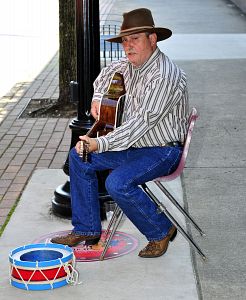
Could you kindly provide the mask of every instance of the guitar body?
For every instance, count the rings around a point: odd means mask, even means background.
[[[115,73],[112,79],[107,92],[103,97],[100,104],[99,115],[98,119],[87,133],[88,137],[95,137],[105,135],[109,132],[114,130],[114,129],[121,124],[121,119],[124,105],[125,95],[125,89],[123,76],[119,73]]]
[[[92,138],[104,135],[112,131],[121,124],[122,112],[123,112],[125,96],[125,90],[124,79],[122,74],[116,72],[113,77],[110,83],[108,90],[101,100],[98,120],[93,124],[91,128],[86,135]],[[86,142],[82,142],[79,155],[86,163],[88,160],[88,146]]]

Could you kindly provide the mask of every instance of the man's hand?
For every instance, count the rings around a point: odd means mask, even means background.
[[[91,108],[91,114],[97,121],[99,114],[100,102],[98,101],[92,101]]]
[[[89,137],[85,135],[79,137],[81,141],[85,141],[88,145],[89,152],[93,152],[97,150],[98,150],[98,145],[95,139]],[[79,154],[80,152],[81,143],[80,141],[78,142],[77,143],[75,147],[77,153]]]

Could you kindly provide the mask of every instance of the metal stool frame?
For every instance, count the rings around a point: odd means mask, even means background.
[[[188,130],[181,159],[179,163],[178,167],[172,174],[165,176],[160,177],[153,180],[157,186],[173,204],[191,223],[199,232],[201,236],[205,236],[205,234],[189,214],[176,200],[169,192],[161,183],[171,181],[175,179],[180,176],[184,169],[190,145],[193,129],[198,116],[197,110],[193,107],[190,114],[189,119],[189,123]],[[147,194],[156,204],[158,213],[164,213],[177,228],[177,229],[197,252],[199,253],[203,260],[206,260],[206,256],[199,247],[194,241],[191,237],[179,224],[166,208],[162,202],[160,202],[147,186],[146,184],[141,184],[142,188]],[[121,221],[123,216],[123,212],[117,204],[113,214],[113,215],[105,233],[105,242],[104,249],[100,257],[100,260],[104,260],[105,255],[107,251],[111,241]]]

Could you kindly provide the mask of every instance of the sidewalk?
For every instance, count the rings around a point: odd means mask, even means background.
[[[56,55],[53,59],[32,84],[20,83],[15,86],[7,95],[0,99],[1,114],[0,117],[1,122],[0,133],[1,140],[0,145],[0,150],[1,154],[0,161],[0,173],[1,177],[0,182],[0,225],[3,226],[8,218],[9,214],[19,199],[31,175],[36,168],[56,168],[60,169],[67,155],[70,144],[70,131],[68,127],[70,120],[62,118],[57,119],[45,118],[33,118],[27,119],[19,118],[19,116],[31,99],[39,96],[39,98],[56,98],[58,95],[58,61]]]
[[[58,52],[47,64],[33,82],[18,82],[5,96],[0,99],[0,140],[0,221],[0,226],[4,226],[7,220],[9,214],[19,199],[33,171],[38,168],[42,168],[61,169],[67,156],[70,145],[71,133],[68,126],[71,120],[64,118],[37,118],[23,119],[19,117],[31,99],[58,99],[59,95],[59,79]],[[100,2],[100,11],[103,23],[115,0],[105,0]]]
[[[139,7],[149,7],[152,11],[157,25],[171,28],[175,33],[169,41],[159,43],[160,48],[176,61],[186,72],[188,77],[191,106],[196,106],[200,114],[195,130],[188,161],[182,180],[184,201],[190,212],[207,234],[207,238],[202,239],[191,229],[194,238],[209,257],[208,263],[203,263],[192,250],[191,252],[197,291],[192,290],[193,299],[185,294],[186,275],[173,270],[182,267],[190,278],[192,271],[179,251],[188,245],[180,236],[167,252],[167,257],[149,261],[137,260],[136,252],[123,258],[110,260],[110,263],[91,263],[79,266],[83,278],[88,276],[84,285],[47,292],[35,293],[36,299],[54,299],[60,296],[69,295],[94,299],[128,299],[145,299],[170,300],[185,299],[189,300],[198,298],[205,300],[223,299],[244,300],[246,293],[245,283],[246,259],[244,240],[245,234],[245,186],[246,168],[245,151],[246,141],[245,118],[246,26],[246,18],[232,3],[221,0],[211,0],[198,3],[194,0],[170,1],[147,2],[114,0],[109,3],[108,8],[120,21],[122,12]],[[9,216],[20,199],[17,209],[6,228],[1,238],[4,254],[14,247],[33,240],[32,235],[34,225],[38,215],[39,225],[35,233],[38,237],[46,231],[44,223],[55,231],[70,228],[68,220],[59,220],[49,215],[49,204],[55,187],[66,179],[61,169],[70,145],[69,118],[41,118],[27,119],[17,118],[32,98],[58,98],[58,56],[56,55],[32,83],[18,83],[0,102],[0,225],[5,226]],[[2,280],[4,299],[20,298],[25,299],[32,296],[31,292],[21,291],[7,286],[7,257],[1,256],[5,261],[0,270],[6,272],[1,276]],[[89,278],[94,278],[98,288],[91,297],[90,290],[94,288]],[[37,201],[37,208],[31,214],[28,209],[33,201]],[[135,233],[128,223],[124,223],[123,229]],[[170,284],[169,279],[170,271],[173,276],[174,284]],[[184,250],[184,256],[189,255],[189,250]],[[178,280],[181,274],[184,282]],[[142,273],[133,272],[133,268]],[[132,271],[132,278],[127,272]],[[92,273],[97,273],[96,280]],[[140,243],[142,239],[138,236]]]

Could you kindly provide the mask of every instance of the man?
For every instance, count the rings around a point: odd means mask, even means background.
[[[75,148],[71,150],[69,163],[70,167],[70,180],[72,204],[72,224],[74,228],[69,235],[52,238],[52,242],[73,246],[83,241],[87,243],[94,243],[99,240],[101,233],[101,225],[98,196],[98,186],[96,172],[108,169],[112,170],[106,180],[105,185],[109,194],[121,208],[126,215],[147,239],[150,243],[139,253],[139,257],[158,257],[166,252],[169,241],[175,238],[177,231],[168,218],[163,214],[157,214],[155,205],[144,192],[141,188],[141,184],[171,173],[176,169],[182,154],[182,147],[187,131],[188,105],[188,98],[185,73],[157,48],[157,42],[169,38],[172,33],[169,29],[155,27],[151,12],[147,9],[141,8],[124,14],[120,34],[108,41],[122,44],[127,57],[104,68],[94,83],[94,94],[91,109],[91,113],[94,118],[98,117],[100,101],[107,90],[111,79],[116,71],[123,74],[126,91],[126,96],[122,118],[122,124],[113,131],[104,136],[93,138],[86,136],[80,136],[81,141],[87,142],[90,154],[90,162],[83,162],[79,155],[81,142],[78,142]]]

